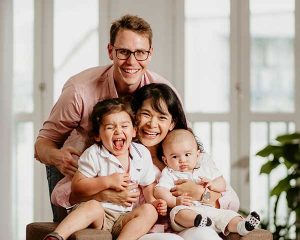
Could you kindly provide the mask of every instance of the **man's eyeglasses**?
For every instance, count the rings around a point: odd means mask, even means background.
[[[116,57],[120,60],[126,60],[133,54],[136,60],[139,61],[144,61],[148,59],[150,52],[151,51],[141,50],[137,50],[133,52],[127,49],[119,48],[120,49],[115,48],[116,53]]]

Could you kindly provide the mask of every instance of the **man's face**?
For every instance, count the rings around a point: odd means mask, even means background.
[[[133,92],[137,89],[149,63],[150,63],[153,50],[150,46],[147,36],[141,35],[132,31],[128,30],[120,30],[117,35],[115,40],[114,47],[110,43],[108,46],[109,57],[113,62],[113,75],[118,93],[124,93]],[[137,61],[134,55],[132,53],[127,60],[121,60],[117,58],[115,49],[125,49],[129,50],[133,52],[138,50],[147,51],[151,51],[147,59],[143,61]]]

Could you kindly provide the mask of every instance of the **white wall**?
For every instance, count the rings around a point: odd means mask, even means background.
[[[13,172],[11,163],[12,155],[11,149],[13,145],[11,136],[12,122],[11,94],[12,86],[12,33],[11,29],[12,23],[12,3],[8,0],[1,0],[0,3],[0,72],[0,115],[1,113],[0,122],[1,131],[0,144],[0,152],[1,156],[0,165],[0,189],[1,193],[0,216],[0,231],[1,239],[12,239],[13,233],[12,234],[13,218],[13,200],[12,196],[13,192],[13,177],[11,173]]]

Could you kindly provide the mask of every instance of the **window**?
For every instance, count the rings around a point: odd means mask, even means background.
[[[279,177],[287,173],[280,169],[270,177],[259,175],[260,168],[265,161],[254,156],[256,152],[275,139],[277,135],[293,131],[297,128],[296,123],[296,117],[299,112],[299,108],[296,104],[295,85],[295,50],[294,46],[295,36],[295,2],[291,0],[250,0],[248,6],[246,2],[224,1],[185,0],[185,91],[184,99],[185,107],[192,122],[195,132],[203,143],[206,150],[213,155],[214,159],[223,171],[226,179],[231,181],[241,200],[241,208],[245,210],[254,209],[259,211],[265,221],[272,221],[272,208],[274,203],[267,193]],[[282,222],[286,214],[286,206],[284,200],[280,204]]]
[[[13,141],[15,144],[13,163],[13,177],[14,215],[15,213],[14,223],[16,235],[16,239],[22,239],[25,234],[25,230],[24,226],[29,222],[33,221],[34,208],[33,195],[33,184],[34,176],[33,172],[34,168],[33,161],[33,148],[34,128],[33,130],[34,114],[33,67],[33,55],[34,19],[34,9],[33,0],[15,0],[13,7],[13,44],[13,106],[13,112],[15,121],[13,125],[14,133]]]

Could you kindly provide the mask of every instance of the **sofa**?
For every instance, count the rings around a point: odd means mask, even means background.
[[[26,240],[42,240],[46,235],[54,230],[58,223],[48,222],[35,222],[27,225],[26,228]],[[109,231],[99,230],[88,228],[77,232],[71,235],[67,240],[112,240],[112,237]],[[247,235],[242,237],[237,234],[233,233],[225,237],[223,235],[223,240],[272,240],[273,238],[272,234],[269,231],[261,229],[254,229],[251,233]]]

